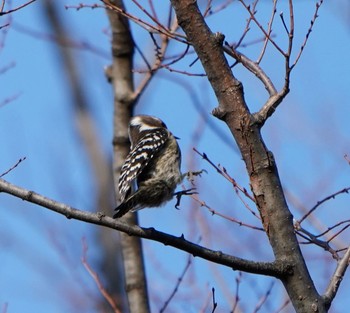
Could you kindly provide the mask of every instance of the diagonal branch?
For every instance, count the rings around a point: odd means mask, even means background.
[[[81,261],[86,270],[92,278],[96,284],[101,294],[111,307],[112,308],[114,313],[118,313],[122,312],[118,309],[116,302],[111,295],[106,289],[103,285],[99,276],[92,268],[87,260],[87,253],[88,247],[85,238],[82,239],[83,250],[83,254],[81,258]]]
[[[179,287],[184,278],[185,275],[189,268],[192,263],[192,259],[191,256],[189,256],[185,267],[183,271],[178,279],[176,284],[173,290],[168,298],[165,302],[161,309],[160,309],[159,313],[162,313],[167,310],[166,309],[168,306],[170,302],[174,297],[179,289]]]
[[[21,199],[48,209],[65,216],[69,219],[73,219],[110,228],[120,231],[129,235],[153,240],[189,253],[197,257],[237,270],[275,277],[284,277],[293,273],[293,267],[285,262],[276,261],[272,262],[257,262],[241,258],[226,254],[220,251],[215,251],[191,242],[185,239],[183,235],[178,237],[158,231],[153,228],[144,228],[134,225],[124,223],[99,213],[93,213],[76,209],[67,205],[48,198],[39,194],[14,185],[4,180],[0,179],[0,193],[3,192]]]
[[[294,275],[286,276],[281,279],[297,312],[310,312],[311,308],[314,312],[325,313],[323,300],[317,291],[307,268],[294,231],[292,215],[287,205],[282,186],[273,154],[268,149],[261,135],[261,126],[253,118],[244,98],[243,86],[233,75],[223,51],[224,36],[219,33],[213,33],[205,21],[196,1],[188,0],[171,0],[180,25],[197,54],[219,103],[213,112],[214,116],[224,121],[229,128],[241,152],[250,180],[251,188],[259,210],[265,230],[276,258],[275,260],[292,262],[294,266]]]
[[[335,199],[335,197],[343,193],[344,193],[348,194],[350,190],[350,187],[346,187],[348,188],[344,188],[332,194],[317,202],[303,217],[298,220],[299,225],[300,224],[316,210],[319,206],[328,201],[332,199]]]
[[[7,11],[3,11],[5,3],[5,1],[3,1],[2,6],[0,10],[0,16],[1,16],[15,12],[22,9],[23,8],[27,6],[36,1],[37,0],[31,0],[13,9],[11,9]]]
[[[167,29],[162,24],[162,27],[156,26],[159,24],[153,25],[127,12],[124,8],[119,6],[115,4],[115,0],[101,0],[101,1],[104,5],[106,9],[113,11],[123,16],[131,21],[132,21],[149,32],[155,33],[157,34],[164,35],[177,41],[188,44],[187,43],[187,42],[182,34],[177,33],[173,33]]]
[[[271,80],[267,75],[262,69],[258,63],[253,61],[243,54],[239,52],[234,48],[231,48],[226,42],[224,47],[223,45],[223,50],[229,55],[233,57],[236,61],[240,63],[247,69],[252,73],[263,83],[271,98],[277,94],[277,91],[274,85]]]
[[[340,260],[336,269],[332,277],[325,293],[323,297],[325,301],[325,305],[329,308],[338,291],[341,282],[344,276],[349,264],[350,258],[350,247],[348,247],[348,248],[342,259]]]
[[[270,32],[269,34],[270,26],[268,31],[266,31],[262,25],[257,19],[255,15],[255,12],[251,10],[250,6],[243,1],[244,0],[239,0],[239,1],[245,8],[250,15],[250,18],[254,21],[257,26],[262,32],[267,40],[271,42],[271,43],[279,53],[280,53],[284,56],[286,55],[286,51],[285,53],[282,48],[272,39],[271,34]]]
[[[266,32],[259,22],[256,19],[253,13],[249,9],[248,5],[245,5],[251,15],[251,17],[263,32],[266,37],[266,40],[269,40],[273,45],[283,56],[285,60],[285,80],[283,88],[279,92],[274,95],[270,93],[270,97],[258,113],[254,114],[256,122],[262,126],[270,116],[274,113],[276,109],[286,96],[289,92],[290,88],[290,79],[291,73],[295,66],[298,62],[303,52],[312,30],[315,22],[318,16],[318,11],[324,0],[321,0],[316,3],[316,7],[314,15],[311,21],[311,24],[306,34],[304,42],[301,45],[300,50],[293,64],[292,65],[290,61],[292,54],[294,38],[294,29],[295,25],[293,2],[292,0],[289,0],[289,29],[284,19],[283,13],[280,14],[280,16],[288,37],[288,47],[285,52],[272,40],[270,36],[270,31]],[[270,18],[270,22],[271,22],[274,15]],[[239,1],[243,3],[242,0]]]
[[[22,162],[26,160],[26,157],[22,157],[24,158],[21,158],[12,166],[7,170],[4,173],[0,174],[0,178],[1,178],[9,173],[13,170]]]

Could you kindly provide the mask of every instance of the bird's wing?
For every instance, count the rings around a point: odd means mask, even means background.
[[[140,140],[130,152],[128,155],[122,168],[118,186],[122,203],[128,195],[130,191],[133,182],[142,172],[144,168],[148,165],[151,160],[159,150],[163,147],[169,136],[168,130],[160,128],[146,134]]]

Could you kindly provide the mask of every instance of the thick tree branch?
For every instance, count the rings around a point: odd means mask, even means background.
[[[120,231],[128,235],[153,240],[176,248],[212,262],[226,266],[236,270],[276,277],[281,277],[290,275],[293,271],[292,266],[286,262],[256,262],[232,256],[219,251],[215,251],[204,247],[186,240],[183,235],[177,237],[158,231],[153,228],[143,228],[138,226],[125,223],[107,216],[101,213],[93,213],[79,210],[36,193],[14,185],[0,178],[0,193],[3,192],[29,202],[51,210],[55,212],[63,215],[70,219],[80,220],[89,223],[106,227]]]
[[[224,36],[220,34],[213,34],[207,25],[195,1],[189,0],[171,0],[180,25],[187,36],[188,40],[194,48],[204,68],[220,105],[212,112],[215,116],[221,119],[226,123],[234,137],[240,150],[250,178],[251,188],[263,222],[264,227],[277,260],[292,262],[294,266],[294,275],[285,276],[281,279],[289,295],[295,309],[299,313],[320,312],[326,312],[323,300],[317,291],[311,278],[300,250],[296,236],[294,232],[293,219],[286,202],[273,155],[267,148],[261,136],[260,130],[261,126],[256,123],[245,102],[242,84],[234,77],[225,57],[222,45],[224,41]]]
[[[110,208],[114,206],[114,191],[111,160],[103,152],[101,141],[98,133],[95,119],[95,115],[91,111],[92,106],[91,99],[87,95],[87,88],[80,70],[80,63],[75,50],[65,43],[74,42],[68,27],[64,19],[60,14],[59,3],[51,0],[41,1],[48,24],[53,32],[53,37],[57,43],[57,56],[64,69],[66,86],[69,95],[71,99],[70,103],[74,109],[72,112],[75,118],[75,129],[84,146],[89,159],[96,185],[96,203],[92,204],[95,207],[104,212],[110,212]],[[95,234],[97,238],[100,251],[100,272],[103,276],[106,287],[110,295],[116,299],[125,299],[124,284],[120,278],[123,274],[121,254],[114,252],[120,250],[120,243],[117,238],[111,236],[111,230],[104,228],[99,228]],[[119,310],[126,311],[126,301],[117,301],[120,305]],[[100,306],[106,306],[106,302],[102,301]]]
[[[128,20],[121,12],[108,9],[106,11],[110,22],[112,33],[112,37],[111,50],[113,58],[110,77],[113,88],[114,96],[114,105],[113,128],[114,137],[113,144],[114,151],[113,170],[117,200],[119,197],[117,185],[122,165],[129,150],[128,129],[128,124],[133,112],[137,99],[133,96],[134,92],[133,62],[134,44]],[[139,238],[128,236],[122,232],[121,241],[125,279],[125,287],[127,294],[129,309],[130,313],[149,313],[150,309],[141,241]],[[123,218],[130,224],[138,224],[137,214],[128,214]],[[124,4],[122,0],[108,0],[109,4],[124,11]]]

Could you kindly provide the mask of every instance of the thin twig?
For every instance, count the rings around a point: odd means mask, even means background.
[[[4,99],[0,102],[0,108],[12,102],[18,98],[22,95],[22,93],[18,93],[16,94],[15,94]]]
[[[250,29],[250,24],[252,20],[252,17],[250,16],[247,21],[245,28],[240,38],[236,44],[232,46],[232,50],[236,50],[237,48],[242,46],[242,43],[243,41]],[[252,12],[256,13],[256,7],[259,0],[255,0],[252,4],[251,7]]]
[[[289,35],[289,31],[285,21],[283,12],[280,13],[280,19],[281,17],[282,24],[285,30],[287,35]]]
[[[153,16],[155,19],[159,20],[154,6],[153,0],[148,0],[149,5]]]
[[[162,65],[164,66],[168,66],[172,65],[176,63],[182,59],[189,53],[190,45],[187,45],[184,51],[184,52],[178,54],[178,55],[171,57],[167,56],[167,57],[163,59],[168,59],[166,60],[172,59],[172,60],[165,64]]]
[[[151,12],[153,12],[152,14],[147,11],[138,1],[134,0],[132,0],[138,8],[148,16],[152,21],[166,32],[169,30],[164,26],[164,25],[160,23],[154,10]],[[155,15],[152,15],[153,14]]]
[[[349,193],[350,187],[346,187],[348,188],[345,188],[332,194],[317,202],[303,217],[298,220],[299,225],[300,224],[311,214],[322,204],[330,200],[335,198],[337,196],[343,193]]]
[[[173,32],[170,32],[167,28],[162,25],[162,27],[157,27],[131,14],[120,8],[108,0],[101,0],[101,2],[106,6],[104,7],[108,9],[116,12],[124,16],[138,25],[145,29],[149,32],[153,32],[161,34],[166,36],[169,38],[171,38],[183,43],[188,43],[185,36],[181,34]]]
[[[4,5],[5,5],[5,1],[4,0],[1,7],[0,16],[1,16],[12,13],[21,9],[27,6],[36,1],[37,0],[31,0],[13,9],[11,9],[7,11],[3,11]]]
[[[168,305],[173,298],[177,292],[182,281],[192,262],[192,256],[190,255],[189,254],[187,262],[183,271],[178,279],[176,284],[173,290],[166,301],[165,302],[163,306],[160,310],[159,312],[162,313],[165,311]]]
[[[93,279],[102,295],[106,300],[109,304],[115,313],[121,313],[121,312],[118,308],[116,303],[112,297],[107,291],[104,287],[97,273],[92,269],[87,260],[87,256],[88,246],[85,237],[83,237],[82,240],[82,248],[83,246],[81,261],[83,265],[89,274]]]
[[[212,298],[212,293],[210,290],[210,292],[207,296],[205,302],[198,312],[199,313],[204,313],[208,312],[208,308],[210,303],[210,301]]]
[[[161,36],[161,45],[160,47],[154,37],[153,33],[150,33],[151,37],[156,48],[157,54],[156,52],[156,57],[152,66],[148,65],[148,70],[146,74],[135,90],[133,96],[136,101],[140,96],[148,85],[156,72],[163,67],[169,69],[167,66],[161,64],[163,61],[170,42],[169,37],[166,35]],[[177,30],[179,26],[176,18],[174,20],[171,26],[168,30],[173,33]]]
[[[225,2],[221,3],[216,7],[214,8],[210,7],[210,9],[208,11],[207,15],[203,17],[208,17],[213,15],[225,9],[231,4],[235,1],[233,0],[228,0]],[[210,2],[212,2],[211,0]]]
[[[203,17],[205,18],[210,14],[212,6],[212,0],[208,0],[207,3],[206,8],[204,10]]]
[[[0,75],[4,74],[5,73],[9,70],[15,67],[16,63],[14,62],[10,62],[9,64],[1,68],[0,69]]]
[[[25,158],[27,157],[22,157],[24,158],[21,158],[10,168],[6,171],[0,175],[0,179],[1,178],[6,175],[14,169],[22,162],[27,159]]]
[[[269,35],[270,37],[272,32],[272,27],[276,11],[278,10],[276,8],[277,4],[277,0],[273,0],[273,6],[271,15],[270,19],[268,23],[268,29],[267,31]],[[264,54],[265,54],[268,42],[269,41],[267,37],[265,37],[264,44],[262,49],[260,55],[257,60],[256,63],[260,64],[260,63],[263,58]]]
[[[239,2],[243,5],[250,15],[251,18],[262,32],[264,35],[272,44],[276,49],[278,51],[284,56],[286,54],[272,38],[257,19],[256,20],[255,13],[255,12],[251,10],[250,6],[243,1],[244,0],[239,0]]]
[[[272,289],[274,285],[274,281],[272,281],[269,287],[264,295],[259,301],[256,305],[256,306],[253,312],[256,313],[259,311],[267,300],[271,293]]]
[[[182,34],[169,32],[167,28],[163,26],[160,28],[153,25],[129,13],[112,3],[108,0],[100,0],[104,5],[92,4],[94,5],[84,4],[81,3],[77,5],[66,5],[65,8],[68,9],[72,9],[79,10],[85,8],[97,9],[98,8],[106,9],[114,11],[124,16],[147,31],[152,32],[159,34],[164,35],[177,41],[184,43],[188,43],[185,36]]]
[[[255,203],[255,200],[253,196],[249,194],[247,190],[238,185],[236,181],[230,176],[224,168],[222,169],[218,166],[213,163],[208,157],[206,153],[201,153],[195,148],[192,149],[198,154],[206,161],[221,175],[225,178],[232,184],[234,188],[236,188],[241,192],[249,199],[253,202]]]
[[[324,241],[319,239],[313,234],[305,229],[296,221],[294,224],[295,230],[298,235],[304,239],[307,240],[307,243],[311,243],[323,248],[326,251],[330,252],[333,258],[337,260],[339,260],[339,256],[335,250],[330,246],[329,241]]]
[[[344,158],[348,163],[350,166],[350,159],[346,153],[344,156]]]
[[[325,235],[329,232],[345,223],[350,223],[350,219],[346,220],[344,220],[337,223],[332,226],[328,227],[326,230],[321,233],[317,235],[316,234],[316,238],[321,237]]]
[[[293,48],[294,34],[294,15],[293,0],[289,0],[289,16],[290,22],[288,36],[288,47],[287,51],[285,55],[285,83],[283,88],[286,90],[289,90],[290,80],[290,76],[292,69],[290,65],[290,60]]]
[[[192,77],[205,77],[208,75],[204,73],[192,73],[182,70],[178,70],[171,67],[167,65],[164,64],[159,67],[164,68],[171,72],[173,72],[181,74]]]
[[[7,23],[5,24],[0,26],[0,30],[9,26],[10,24],[11,23]]]
[[[171,3],[169,2],[168,16],[167,23],[167,28],[171,28],[170,27],[172,23],[173,9]],[[176,15],[175,18],[176,20]]]
[[[314,15],[311,21],[310,26],[306,34],[304,41],[301,46],[300,50],[294,62],[291,66],[291,69],[295,68],[294,67],[298,62],[308,41],[309,37],[311,33],[316,20],[318,17],[318,12],[320,8],[323,3],[323,0],[320,0],[320,1],[316,3],[316,7]]]
[[[212,291],[212,298],[213,308],[211,313],[214,313],[218,305],[215,298],[215,289],[213,286]]]
[[[288,300],[284,300],[286,301],[275,311],[272,313],[278,313],[285,312],[281,310],[284,310],[287,306],[288,305],[289,305],[291,301],[289,300],[291,299],[286,299]]]
[[[240,193],[241,192],[249,199],[255,203],[255,201],[254,197],[249,194],[246,189],[247,188],[243,188],[237,184],[236,180],[228,174],[228,173],[225,167],[218,166],[222,171],[225,175],[224,177],[232,184],[237,195],[243,204],[251,214],[260,220],[261,220],[260,216],[252,209],[250,207],[246,201],[244,201],[244,200]]]
[[[238,304],[240,300],[239,295],[239,291],[240,285],[242,278],[242,272],[240,271],[236,277],[235,279],[236,287],[234,303],[233,307],[231,311],[232,313],[236,313],[235,312],[238,307]]]
[[[289,92],[290,84],[290,78],[291,72],[294,67],[297,63],[300,57],[307,42],[315,21],[318,15],[317,14],[320,6],[323,2],[323,0],[316,4],[316,10],[310,26],[307,33],[304,41],[293,65],[290,65],[290,60],[292,52],[293,47],[294,35],[294,15],[293,0],[289,0],[289,28],[284,19],[283,13],[280,15],[284,29],[286,30],[288,37],[288,46],[287,51],[284,52],[271,37],[271,33],[265,30],[260,23],[256,20],[255,16],[248,6],[244,2],[243,0],[239,0],[246,8],[251,15],[251,17],[258,26],[262,31],[266,37],[266,40],[270,41],[280,53],[284,56],[285,62],[285,76],[284,85],[281,91],[275,94],[270,93],[270,97],[258,113],[254,114],[255,121],[262,126],[265,122],[275,111],[278,106],[286,96]],[[266,83],[264,83],[265,87],[266,89]]]
[[[7,0],[2,0],[1,9],[0,7],[0,12],[3,12],[6,1]]]
[[[346,225],[337,232],[327,240],[328,243],[332,241],[332,240],[338,236],[350,226],[350,224]]]
[[[198,198],[198,196],[194,195],[190,195],[190,197],[198,203],[199,203],[201,207],[203,207],[207,208],[212,215],[217,215],[227,220],[237,224],[240,226],[242,226],[256,230],[263,231],[264,231],[264,229],[260,227],[248,224],[238,220],[232,217],[230,217],[219,212],[210,207],[210,206],[203,201]]]

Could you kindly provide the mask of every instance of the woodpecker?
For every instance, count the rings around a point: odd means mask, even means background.
[[[114,218],[118,218],[130,211],[134,211],[148,207],[158,207],[168,201],[173,197],[176,186],[182,181],[183,177],[181,173],[181,152],[175,136],[168,129],[164,122],[158,118],[146,115],[139,115],[134,117],[130,120],[128,132],[131,144],[130,151],[122,167],[118,186],[121,204],[115,209]]]

